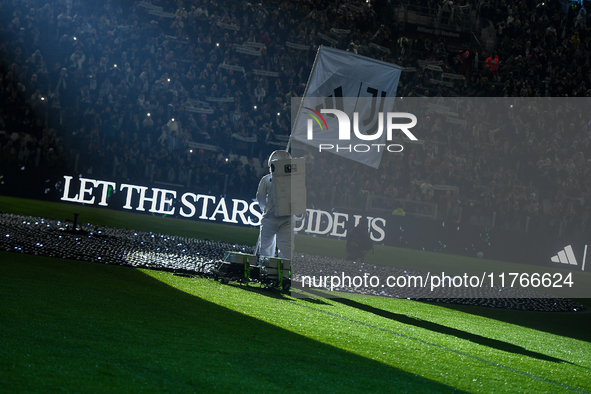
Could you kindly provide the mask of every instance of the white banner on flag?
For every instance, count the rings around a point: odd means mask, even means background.
[[[250,137],[245,137],[240,135],[236,133],[233,133],[232,136],[234,138],[244,142],[256,143],[257,142],[257,138],[256,136]]]
[[[317,36],[332,44],[335,44],[335,46],[338,42],[338,40],[333,39],[321,33],[317,33]]]
[[[236,51],[236,52],[249,55],[258,56],[262,56],[262,53],[258,50],[253,47],[247,46],[234,45],[233,47]]]
[[[299,50],[303,50],[307,51],[311,49],[312,48],[308,45],[299,44],[288,42],[286,42],[285,45],[286,46],[293,49]]]
[[[245,73],[245,71],[244,67],[241,67],[236,65],[232,65],[224,63],[222,63],[217,67],[229,70],[236,71],[240,72]]]
[[[252,42],[248,41],[243,44],[244,47],[250,47],[258,49],[266,48],[266,45],[263,43]]]
[[[240,31],[240,26],[239,26],[235,24],[230,24],[221,22],[217,22],[217,26],[224,27],[222,28],[238,31]]]
[[[199,149],[215,151],[219,150],[219,147],[214,145],[207,144],[201,143],[192,142],[188,142],[188,146],[193,149]]]
[[[371,144],[387,144],[386,119],[379,119],[379,113],[386,113],[393,110],[397,87],[402,70],[399,66],[369,58],[356,54],[322,46],[319,50],[303,97],[296,104],[292,103],[292,108],[298,108],[291,136],[292,140],[317,147],[332,145],[336,148],[328,151],[378,169],[384,149],[378,149]],[[344,136],[339,128],[341,124],[334,113],[321,112],[336,109],[345,113],[353,123],[350,129],[350,140],[339,140]],[[315,128],[311,136],[308,124],[312,120]],[[373,148],[366,152],[362,145],[366,145]],[[384,132],[379,132],[380,123]],[[357,123],[353,120],[357,112]],[[355,150],[356,145],[360,148]]]
[[[253,69],[252,72],[253,74],[257,75],[273,77],[279,77],[281,73],[277,72],[276,72],[264,70]]]

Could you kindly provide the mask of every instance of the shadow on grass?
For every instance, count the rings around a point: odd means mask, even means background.
[[[506,342],[471,333],[443,325],[436,323],[410,317],[406,315],[388,311],[358,302],[352,299],[342,298],[331,298],[331,301],[335,302],[395,321],[420,328],[470,341],[480,345],[537,359],[551,362],[572,364],[571,362],[528,350],[522,347]],[[322,297],[322,293],[311,290],[306,290],[306,292]]]
[[[445,308],[474,315],[492,319],[548,333],[583,341],[587,342],[591,342],[591,299],[572,299],[576,302],[585,306],[586,310],[577,312],[551,312],[521,311],[453,304],[429,303]]]
[[[225,285],[234,288],[240,289],[246,291],[255,293],[271,298],[279,300],[289,300],[289,297],[286,296],[286,294],[279,290],[275,289],[267,288],[263,286],[256,284],[247,285],[234,282],[231,282]]]
[[[300,299],[302,301],[314,304],[321,305],[331,305],[320,298],[311,298],[307,296],[303,296],[299,297],[297,293],[285,293],[276,289],[267,288],[256,284],[252,285],[238,284],[240,283],[231,282],[226,285],[246,291],[252,292],[268,297],[280,300],[291,300],[286,294],[291,294],[291,297]]]
[[[0,341],[5,355],[0,373],[0,380],[9,392],[27,392],[42,387],[48,391],[75,391],[128,392],[155,390],[162,392],[320,392],[386,392],[395,388],[397,392],[452,392],[454,388],[314,340],[189,294],[131,268],[0,252],[0,298],[6,301],[0,311],[0,319],[4,322]],[[248,289],[265,294],[264,289]],[[269,298],[283,295],[268,293]]]

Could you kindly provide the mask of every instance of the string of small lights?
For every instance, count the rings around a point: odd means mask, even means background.
[[[31,254],[50,257],[158,270],[198,277],[214,277],[214,272],[228,251],[254,254],[254,247],[201,239],[106,227],[33,217],[7,214],[0,214],[0,250],[9,252]],[[510,289],[492,288],[483,293],[481,289],[459,288],[450,293],[430,293],[424,288],[395,287],[341,286],[337,291],[367,295],[413,299],[430,302],[459,304],[521,310],[564,312],[580,311],[582,306],[568,299],[557,298],[541,293],[533,293],[528,289]],[[292,263],[292,281],[301,284],[303,276],[343,275],[348,276],[362,275],[379,277],[420,275],[425,273],[411,270],[304,254],[296,254]],[[326,284],[316,289],[328,289],[330,285]]]

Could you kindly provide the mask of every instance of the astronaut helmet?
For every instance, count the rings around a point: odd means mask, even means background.
[[[288,151],[284,150],[277,150],[273,152],[272,152],[268,160],[268,166],[270,169],[272,162],[272,161],[276,160],[291,159],[291,155]]]

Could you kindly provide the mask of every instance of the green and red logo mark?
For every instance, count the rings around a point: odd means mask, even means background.
[[[313,109],[308,107],[303,107],[306,109],[313,112],[315,114],[309,113],[305,113],[308,115],[312,117],[318,124],[321,128],[322,131],[325,131],[324,130],[320,121],[320,119],[321,119],[325,126],[327,131],[328,131],[328,127],[326,122],[324,118],[320,113]]]

